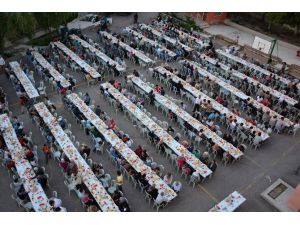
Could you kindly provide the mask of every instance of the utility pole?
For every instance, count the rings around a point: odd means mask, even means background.
[[[268,63],[271,63],[272,61],[272,54],[276,45],[277,45],[277,53],[278,51],[277,39],[273,39],[271,42],[271,47],[269,51],[269,56]]]

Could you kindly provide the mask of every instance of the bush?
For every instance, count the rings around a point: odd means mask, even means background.
[[[175,14],[177,13],[172,12],[170,13],[164,13],[160,15],[164,18],[166,18],[168,16],[172,18],[173,24],[176,26],[181,27],[185,29],[190,31],[191,29],[192,27],[193,29],[193,30],[201,32],[202,31],[204,31],[199,27],[197,26],[194,20],[190,17],[186,16],[185,20],[180,18]]]
[[[36,46],[48,46],[50,42],[54,39],[59,36],[57,32],[57,31],[53,32],[52,32],[37,38],[30,40],[28,44]]]

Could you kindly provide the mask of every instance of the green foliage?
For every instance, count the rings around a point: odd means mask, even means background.
[[[298,27],[300,26],[300,13],[298,12],[287,12],[283,13],[266,13],[266,19],[269,24],[286,24],[292,27],[296,27],[295,32],[296,35],[298,31]]]
[[[51,13],[53,12],[45,13],[24,13],[6,12],[4,13],[0,13],[0,52],[2,52],[4,45],[4,40],[7,39],[13,41],[22,37],[26,36],[31,38],[34,32],[39,28],[44,29],[48,29],[52,28],[57,29],[61,25],[63,25],[77,17],[77,13]]]
[[[68,13],[54,12],[48,13],[40,12],[36,12],[38,13],[34,13],[34,15],[37,21],[39,27],[44,29],[48,29],[52,28],[56,29],[61,25],[63,25],[75,18],[77,17],[77,13]]]
[[[191,28],[196,31],[202,31],[202,29],[198,26],[196,24],[194,20],[190,17],[186,16],[185,20],[182,19],[175,14],[177,13],[172,12],[170,13],[161,13],[162,18],[171,17],[172,17],[173,21],[173,23],[175,26],[182,27],[187,30],[191,30]]]
[[[185,23],[186,21],[185,25],[185,29],[191,30],[192,27],[194,30],[197,29],[197,26],[194,20],[189,17],[186,17]]]
[[[50,42],[53,41],[54,38],[58,36],[58,32],[56,31],[49,33],[40,37],[33,39],[29,42],[29,45],[36,46],[45,46],[49,45]]]
[[[2,42],[4,37],[5,37],[13,40],[20,37],[24,35],[31,37],[32,33],[36,28],[36,22],[32,14],[33,13],[0,13],[0,28],[1,26],[0,33],[0,38]]]

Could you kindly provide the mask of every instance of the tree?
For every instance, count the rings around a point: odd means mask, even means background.
[[[34,13],[36,19],[38,23],[39,27],[48,30],[50,30],[50,28],[58,29],[60,25],[64,25],[71,20],[77,17],[77,13],[71,13],[53,12],[49,13],[41,12],[36,12],[38,13]]]
[[[274,24],[286,24],[292,27],[294,27],[294,34],[297,35],[298,35],[299,31],[300,21],[300,13],[298,12],[292,13],[294,12],[288,12],[284,13],[266,13],[266,19],[269,24],[269,29],[271,29],[271,25]]]
[[[12,13],[6,12],[8,13],[0,13],[0,52],[4,51],[3,50],[5,39],[12,41],[20,38],[25,36],[31,38],[35,31],[39,28],[49,30],[52,28],[57,29],[60,25],[64,25],[71,20],[77,17],[77,13],[58,13],[60,12],[54,13],[51,12],[47,13]]]
[[[0,51],[2,51],[4,46],[4,42],[6,38],[11,41],[17,40],[15,39],[25,36],[31,37],[33,33],[36,28],[36,21],[32,13],[0,13],[0,28],[1,26],[0,33]]]
[[[295,12],[291,13],[285,13],[289,15],[286,15],[285,20],[287,22],[283,22],[285,23],[293,27],[294,27],[294,34],[297,35],[298,35],[299,31],[300,21],[300,13],[298,12]]]

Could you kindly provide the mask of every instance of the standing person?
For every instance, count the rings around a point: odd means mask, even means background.
[[[163,179],[165,183],[167,183],[170,187],[173,179],[173,177],[171,173],[167,173],[164,177]]]
[[[134,24],[137,24],[138,22],[138,13],[135,13],[134,16]]]
[[[84,97],[84,103],[87,105],[91,104],[90,103],[91,98],[90,97],[88,93],[86,93]]]
[[[5,65],[5,61],[1,55],[0,56],[0,72],[1,74],[4,70]]]
[[[46,165],[47,163],[48,165],[48,161],[51,155],[51,151],[48,145],[45,143],[43,146],[42,150],[45,156]]]
[[[118,190],[123,192],[123,190],[122,186],[124,182],[123,181],[123,176],[121,172],[121,171],[118,170],[117,173],[116,182],[118,189]]]
[[[200,108],[201,98],[200,96],[197,96],[194,103],[194,107],[193,112],[198,111],[199,111]]]
[[[25,107],[27,103],[27,98],[23,95],[21,95],[19,99],[19,103],[21,108],[21,114],[24,114],[25,112]]]
[[[148,95],[150,100],[150,104],[153,105],[155,99],[155,95],[152,89]]]
[[[98,116],[100,116],[101,112],[100,104],[99,106],[98,104],[95,110],[95,114]]]

